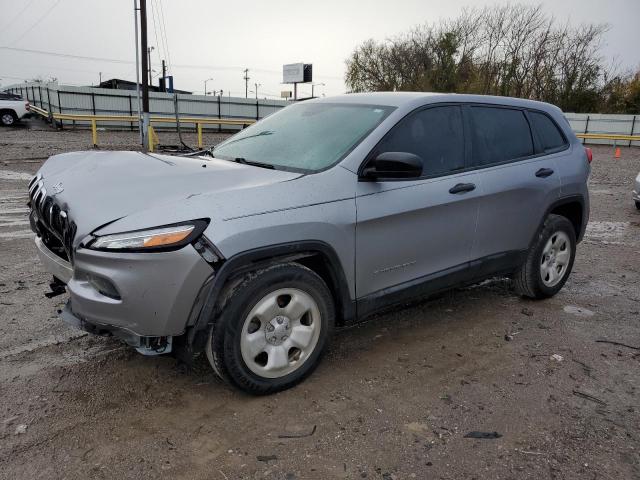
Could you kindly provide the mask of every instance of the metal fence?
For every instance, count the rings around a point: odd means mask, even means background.
[[[576,134],[589,134],[622,135],[637,136],[640,132],[640,115],[610,114],[595,114],[573,113],[564,114]],[[585,143],[621,146],[640,146],[640,141],[601,139],[590,138],[583,140]]]
[[[6,90],[20,95],[31,103],[50,112],[69,114],[108,115],[137,115],[137,100],[135,90],[118,90],[89,87],[78,87],[46,83],[27,83],[7,87]],[[184,94],[177,94],[178,112],[181,117],[198,117],[258,120],[286,106],[287,101],[252,99],[224,96],[211,96]],[[175,115],[174,95],[169,93],[149,92],[150,115],[160,115],[171,116]],[[137,129],[136,122],[110,122],[110,128],[121,128]],[[73,120],[61,120],[61,126],[90,126],[89,122]],[[205,125],[204,129],[217,130],[230,130],[243,128],[239,126]],[[175,123],[156,123],[155,128],[175,128]]]
[[[6,90],[19,94],[33,104],[50,112],[70,114],[105,115],[137,115],[136,91],[67,86],[50,83],[26,83],[10,86]],[[233,97],[178,94],[178,112],[181,117],[209,117],[258,120],[286,106],[287,101],[271,100],[259,100]],[[593,134],[637,136],[640,132],[640,114],[635,115],[567,113],[566,116],[575,134]],[[174,95],[166,93],[149,92],[151,115],[174,116]],[[640,146],[640,141],[589,138],[581,140],[585,143],[624,146]],[[243,126],[221,125],[202,125],[205,130],[233,130]],[[110,122],[108,127],[136,129],[136,122]],[[90,121],[62,120],[60,126],[76,125],[90,126]],[[175,128],[175,123],[155,123],[156,128]]]

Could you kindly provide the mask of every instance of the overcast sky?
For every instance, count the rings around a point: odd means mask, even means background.
[[[405,31],[414,25],[457,16],[464,6],[480,6],[504,2],[469,0],[399,0],[387,1],[365,0],[246,0],[242,2],[223,2],[208,0],[147,0],[149,11],[149,44],[157,48],[152,53],[152,68],[159,71],[161,57],[170,61],[170,73],[174,75],[176,88],[202,93],[205,79],[212,78],[206,88],[244,96],[243,68],[249,68],[250,90],[259,82],[259,96],[279,97],[280,91],[291,88],[280,84],[283,64],[298,62],[313,63],[315,82],[326,85],[316,87],[316,93],[336,94],[345,92],[344,81],[345,60],[358,44],[369,38],[381,40]],[[55,76],[62,83],[84,85],[97,83],[101,71],[103,80],[114,77],[135,80],[133,0],[0,0],[0,46],[114,60],[121,62],[55,56],[0,48],[0,84],[5,86],[26,78]],[[546,11],[560,20],[569,20],[573,23],[608,23],[612,29],[606,35],[605,55],[610,59],[616,58],[624,68],[640,67],[640,0],[545,0],[520,3],[542,3]],[[161,35],[162,12],[166,29],[166,43]],[[311,93],[309,85],[301,85],[301,96]]]

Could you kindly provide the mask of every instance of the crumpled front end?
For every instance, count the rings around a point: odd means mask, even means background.
[[[183,334],[201,288],[214,274],[213,268],[191,244],[173,251],[139,252],[135,253],[95,251],[85,247],[76,237],[78,235],[72,208],[65,204],[59,204],[52,188],[39,174],[29,184],[30,224],[37,236],[35,241],[41,261],[49,272],[66,286],[70,299],[62,314],[63,319],[69,323],[92,333],[118,336],[145,353],[167,353],[171,347],[171,337]]]

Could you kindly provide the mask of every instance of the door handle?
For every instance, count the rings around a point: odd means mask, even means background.
[[[535,176],[541,178],[545,178],[553,174],[554,172],[554,170],[553,169],[545,168],[540,168],[535,174]]]
[[[453,194],[464,193],[472,191],[476,188],[476,185],[472,183],[461,183],[457,184],[449,190],[449,193]]]

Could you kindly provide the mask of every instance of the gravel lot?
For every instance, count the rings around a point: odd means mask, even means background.
[[[640,169],[640,149],[622,149],[622,158],[615,161],[611,147],[595,147],[591,184],[592,218],[585,241],[579,246],[573,273],[561,293],[548,301],[534,302],[517,298],[504,278],[449,293],[335,334],[330,352],[316,372],[299,387],[270,397],[251,398],[220,383],[202,360],[193,371],[183,372],[172,357],[145,358],[112,339],[91,337],[65,326],[55,313],[67,297],[44,298],[49,278],[38,262],[27,220],[26,189],[28,180],[50,154],[90,148],[90,131],[56,131],[35,122],[23,128],[0,131],[0,479],[170,478],[175,479],[409,479],[640,479],[640,215],[630,198],[631,184]],[[101,148],[135,149],[136,132],[100,132]],[[499,438],[480,439],[464,438],[471,431],[498,432]],[[161,143],[178,143],[172,134],[161,134]],[[221,135],[206,135],[206,142],[220,141]],[[187,144],[196,142],[193,134],[186,135]]]

